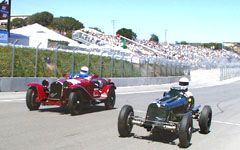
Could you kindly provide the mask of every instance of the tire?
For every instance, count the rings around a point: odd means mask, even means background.
[[[78,115],[81,114],[82,110],[82,106],[81,95],[80,91],[79,93],[75,92],[71,92],[69,96],[69,98],[67,106],[69,113],[74,116],[74,115]]]
[[[113,109],[115,104],[116,98],[115,92],[114,88],[111,88],[108,95],[107,99],[105,103],[105,108],[106,110]]]
[[[40,105],[40,103],[38,102],[36,102],[37,97],[37,93],[36,89],[32,88],[30,88],[27,90],[26,99],[26,104],[28,108],[30,111],[37,110],[39,109]]]
[[[120,137],[130,137],[131,132],[133,125],[131,121],[131,117],[135,116],[134,115],[133,109],[132,106],[128,105],[124,105],[121,110],[119,114],[118,121],[118,130]]]
[[[211,127],[212,114],[212,110],[210,106],[206,105],[201,112],[199,119],[200,133],[206,134],[209,133],[210,125]]]
[[[193,122],[192,117],[190,113],[186,113],[188,114],[185,114],[180,122],[179,133],[179,142],[180,142],[179,146],[183,148],[186,148],[190,146],[191,137],[192,137],[193,126]]]

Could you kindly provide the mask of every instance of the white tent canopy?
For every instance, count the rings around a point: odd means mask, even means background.
[[[56,41],[64,41],[69,42],[69,46],[79,46],[81,45],[77,42],[64,36],[57,33],[37,23],[23,27],[15,29],[13,29],[9,32],[13,33],[18,34],[29,37],[29,45],[26,45],[32,47],[37,47],[41,41],[41,43],[40,48],[47,48],[48,46],[48,39]],[[19,44],[21,44],[20,42]]]

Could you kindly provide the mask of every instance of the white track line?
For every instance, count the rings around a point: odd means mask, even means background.
[[[216,123],[229,125],[240,126],[240,124],[238,123],[225,122],[213,120],[212,122]]]
[[[0,100],[0,102],[14,102],[25,101],[27,99],[11,99],[7,100]]]
[[[121,95],[133,94],[146,93],[151,93],[158,92],[167,91],[165,90],[153,90],[149,91],[143,91],[129,92],[118,92],[120,93],[116,92],[116,94]]]

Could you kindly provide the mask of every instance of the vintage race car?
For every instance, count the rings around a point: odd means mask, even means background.
[[[66,77],[66,79],[60,79],[55,82],[51,83],[50,88],[48,80],[43,80],[41,84],[36,83],[32,83],[28,84],[29,87],[27,91],[26,98],[26,104],[29,110],[38,110],[41,104],[46,105],[51,105],[66,106],[69,111],[71,115],[77,115],[81,113],[84,104],[94,104],[105,103],[105,109],[111,109],[114,107],[116,98],[115,93],[116,86],[110,79],[106,80],[102,78],[95,74],[93,74],[86,78],[80,77],[70,78]]]
[[[162,131],[166,130],[175,133],[179,139],[179,146],[185,148],[189,146],[193,130],[193,119],[197,119],[199,123],[200,129],[200,133],[207,134],[210,128],[212,116],[212,111],[211,106],[205,105],[201,112],[199,111],[200,105],[195,107],[194,106],[194,98],[192,94],[185,88],[179,87],[172,87],[169,92],[164,92],[163,97],[157,99],[152,103],[148,105],[147,113],[145,118],[134,115],[133,107],[129,105],[124,105],[121,110],[119,114],[118,121],[118,131],[121,137],[130,137],[133,125],[137,125],[141,127],[144,127],[147,131],[151,131],[153,133],[167,133]]]

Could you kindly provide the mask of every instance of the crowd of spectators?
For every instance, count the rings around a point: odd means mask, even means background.
[[[240,55],[231,51],[226,50],[224,49],[220,49],[216,50],[216,49],[207,48],[200,46],[196,47],[196,46],[176,44],[171,44],[165,45],[157,43],[153,41],[145,40],[134,40],[134,41],[118,35],[116,36],[106,35],[102,33],[100,34],[93,33],[89,32],[87,33],[83,32],[79,32],[77,37],[80,37],[85,40],[89,41],[90,43],[95,44],[99,46],[103,46],[107,44],[112,46],[113,47],[123,47],[123,40],[125,40],[126,44],[125,48],[132,52],[136,55],[139,56],[154,57],[152,56],[162,57],[166,58],[170,60],[176,60],[193,64],[202,63],[221,63],[219,62],[225,63],[225,61],[227,61],[240,60]]]

